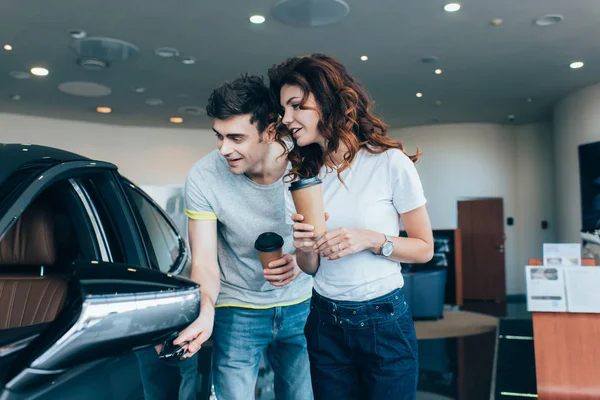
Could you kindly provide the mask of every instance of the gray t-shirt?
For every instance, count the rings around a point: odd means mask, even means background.
[[[276,232],[284,238],[284,252],[290,254],[294,253],[291,224],[286,223],[284,185],[281,179],[271,185],[259,185],[244,175],[236,175],[231,173],[225,159],[215,150],[196,163],[187,175],[185,187],[186,208],[185,213],[189,218],[197,220],[217,220],[218,256],[220,270],[221,288],[217,301],[217,306],[233,306],[251,308],[266,308],[296,304],[306,300],[311,296],[312,284],[312,277],[303,273],[294,281],[283,287],[275,287],[264,279],[262,268],[254,243],[257,237],[263,232]]]

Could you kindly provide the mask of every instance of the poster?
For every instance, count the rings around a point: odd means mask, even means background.
[[[581,243],[543,243],[543,265],[547,267],[552,266],[581,266]]]
[[[526,266],[526,273],[527,301],[527,311],[556,312],[567,312],[567,304],[564,275],[564,269],[559,267]]]

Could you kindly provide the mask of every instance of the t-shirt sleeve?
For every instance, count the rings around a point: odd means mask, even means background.
[[[294,221],[290,217],[297,212],[296,211],[295,205],[293,201],[293,198],[289,189],[290,184],[285,184],[284,194],[285,198],[285,207],[286,215],[285,220],[287,224],[292,225],[293,225]]]
[[[390,171],[392,186],[392,194],[394,206],[399,214],[403,214],[425,205],[427,201],[424,195],[422,184],[415,166],[408,156],[401,151],[390,151]]]
[[[217,217],[213,209],[205,196],[203,191],[206,187],[199,172],[194,167],[187,175],[184,191],[185,193],[185,210],[184,212],[187,217],[194,220],[216,220]]]

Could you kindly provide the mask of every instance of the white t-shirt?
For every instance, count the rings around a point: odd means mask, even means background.
[[[327,230],[332,231],[340,227],[366,229],[382,233],[381,240],[383,245],[385,233],[389,236],[398,236],[400,231],[400,215],[427,204],[421,182],[413,162],[400,150],[392,149],[380,154],[371,154],[361,148],[350,167],[342,172],[341,176],[347,188],[340,181],[335,170],[327,173],[324,166],[318,176],[323,182],[322,187],[325,210],[331,216],[327,222]],[[314,289],[321,295],[334,300],[363,301],[382,296],[404,285],[400,263],[374,254],[370,250],[365,250],[333,261],[321,257],[319,268],[315,276]],[[296,211],[290,191],[286,190],[286,204],[287,222],[292,223],[291,216]]]

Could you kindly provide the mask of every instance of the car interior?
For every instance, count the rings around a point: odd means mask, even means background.
[[[65,304],[67,293],[67,286],[71,263],[82,256],[80,252],[79,239],[83,236],[75,234],[72,217],[76,213],[68,212],[69,201],[65,201],[65,192],[60,190],[62,185],[55,185],[48,189],[28,207],[12,226],[0,242],[0,345],[9,343],[40,333],[52,321],[56,318]]]

